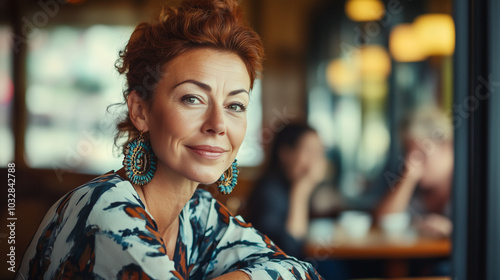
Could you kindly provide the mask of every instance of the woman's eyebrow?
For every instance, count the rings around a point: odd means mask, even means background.
[[[209,85],[195,80],[189,79],[184,81],[183,81],[175,85],[173,88],[174,89],[179,86],[186,83],[190,83],[195,85],[199,87],[205,91],[209,92],[212,90],[210,86]],[[234,90],[229,93],[229,97],[230,96],[236,95],[243,92],[249,94],[247,90],[243,89],[237,89],[239,90]]]
[[[205,91],[211,92],[210,91],[212,90],[210,86],[209,85],[195,80],[189,79],[184,81],[183,81],[175,85],[173,88],[174,89],[179,86],[186,83],[190,83],[195,85],[199,87]]]
[[[240,90],[235,90],[230,92],[229,95],[230,96],[236,95],[243,92],[249,94],[248,91],[247,91],[244,89],[238,89]]]

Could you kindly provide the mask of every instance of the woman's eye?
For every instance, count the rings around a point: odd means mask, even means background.
[[[237,111],[238,112],[242,112],[246,111],[246,108],[243,104],[239,103],[233,103],[227,106],[227,108],[231,110]]]
[[[182,99],[183,102],[190,104],[199,104],[201,103],[199,99],[200,98],[198,98],[194,96],[188,95],[190,96],[184,96]]]

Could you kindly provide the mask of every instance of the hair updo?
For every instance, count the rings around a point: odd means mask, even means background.
[[[143,22],[136,27],[124,49],[119,54],[119,58],[115,66],[120,74],[125,74],[126,80],[126,87],[123,93],[125,104],[131,91],[136,91],[142,99],[151,104],[153,93],[162,76],[163,66],[176,57],[190,50],[198,48],[208,48],[235,53],[241,58],[247,69],[251,82],[250,89],[252,89],[254,81],[261,73],[264,54],[263,45],[258,35],[244,22],[242,10],[234,0],[185,0],[177,7],[163,9],[159,17],[149,23]],[[139,131],[133,126],[127,109],[123,119],[117,124],[118,131],[115,137],[115,143],[122,137],[127,136],[126,144],[139,136]]]

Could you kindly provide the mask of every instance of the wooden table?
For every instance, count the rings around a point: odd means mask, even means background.
[[[445,257],[450,255],[451,249],[451,243],[449,239],[434,239],[417,236],[413,237],[390,238],[386,237],[378,231],[375,230],[370,232],[367,236],[361,239],[350,239],[344,236],[335,237],[330,244],[308,242],[306,245],[306,254],[312,257],[316,256],[343,259],[359,259],[400,258],[415,258],[438,257]]]
[[[333,239],[328,242],[315,242],[307,241],[305,250],[307,256],[317,259],[387,259],[387,265],[386,270],[389,277],[405,277],[408,273],[408,259],[425,258],[446,257],[450,255],[451,251],[451,241],[448,239],[435,239],[427,238],[415,235],[396,238],[391,238],[387,237],[378,230],[370,230],[369,234],[361,239],[352,239],[341,232],[336,231]]]

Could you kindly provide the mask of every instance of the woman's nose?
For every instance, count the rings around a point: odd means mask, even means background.
[[[226,126],[223,114],[223,108],[217,107],[219,106],[214,106],[207,112],[207,116],[203,126],[202,128],[203,132],[218,135],[224,135],[226,132]]]

